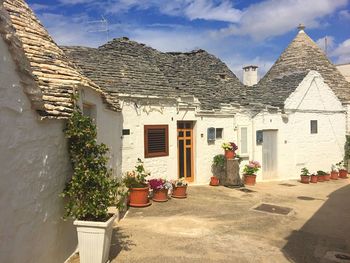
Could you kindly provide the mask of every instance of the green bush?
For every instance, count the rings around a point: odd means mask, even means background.
[[[108,149],[106,145],[97,143],[97,133],[96,126],[89,117],[84,116],[78,107],[72,114],[64,131],[65,135],[68,140],[69,151],[73,169],[73,175],[71,179],[67,184],[62,194],[67,200],[65,208],[65,218],[69,217],[80,220],[97,221],[104,221],[108,219],[108,206],[115,205],[119,208],[123,202],[124,194],[119,181],[111,177],[111,170],[107,168],[108,159],[106,156]]]
[[[213,165],[220,168],[224,168],[225,163],[225,159],[224,155],[220,154],[215,156],[214,155],[213,161]]]

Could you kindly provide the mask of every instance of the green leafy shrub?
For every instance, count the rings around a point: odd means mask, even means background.
[[[213,165],[220,168],[224,168],[225,160],[225,158],[223,154],[219,154],[215,156],[214,155],[213,161]]]
[[[138,157],[137,163],[134,170],[130,172],[127,172],[123,179],[123,183],[129,188],[142,188],[147,186],[146,176],[147,177],[151,174],[145,170],[144,165],[141,159],[139,158]]]
[[[301,169],[301,175],[304,176],[310,176],[310,174],[309,170],[305,167]]]
[[[327,175],[327,173],[321,170],[319,170],[318,172],[317,170],[317,175],[322,176]]]
[[[111,177],[111,170],[107,168],[108,159],[106,155],[108,152],[108,147],[104,144],[97,144],[97,133],[96,126],[89,117],[83,116],[79,108],[76,108],[69,119],[66,127],[64,131],[65,135],[68,140],[69,151],[73,169],[73,175],[71,179],[67,184],[62,194],[67,200],[65,208],[65,218],[69,217],[80,220],[97,221],[104,221],[108,219],[108,207],[115,204],[118,208],[122,206],[125,194],[119,181]]]

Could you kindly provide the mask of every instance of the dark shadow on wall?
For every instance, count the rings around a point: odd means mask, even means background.
[[[284,254],[289,258],[298,263],[321,262],[332,262],[326,260],[324,257],[328,251],[336,251],[350,254],[350,184],[335,191],[328,196],[329,199],[323,205],[304,225],[299,231],[293,231],[291,235],[287,237],[287,243],[282,249]]]
[[[111,244],[109,257],[111,261],[117,257],[119,253],[123,250],[128,251],[132,249],[130,248],[137,245],[130,239],[130,235],[126,234],[121,228],[118,227],[113,229]]]

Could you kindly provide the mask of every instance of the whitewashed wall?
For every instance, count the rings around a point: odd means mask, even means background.
[[[94,115],[96,123],[97,129],[97,138],[98,142],[103,142],[108,146],[109,150],[109,166],[112,170],[114,176],[121,176],[121,146],[122,124],[122,117],[121,112],[117,112],[106,109],[106,105],[102,101],[100,94],[93,90],[89,89],[82,89],[80,96],[80,103],[86,103],[92,105],[94,109]]]
[[[194,109],[177,111],[176,103],[169,103],[163,106],[135,106],[134,102],[122,102],[123,126],[124,129],[130,129],[130,135],[123,136],[122,143],[122,169],[124,173],[133,169],[138,158],[144,160],[146,169],[150,170],[153,177],[158,177],[170,179],[178,179],[177,142],[177,121],[195,121],[194,132],[194,155],[195,163],[194,168],[195,172],[194,183],[200,184],[209,182],[210,177],[212,176],[211,167],[213,157],[217,154],[222,154],[221,144],[225,141],[231,141],[235,139],[234,124],[234,116],[220,116],[212,117],[196,115]],[[144,158],[144,125],[163,125],[168,125],[169,129],[169,156],[149,158]],[[213,144],[208,144],[207,139],[207,127],[224,128],[223,135],[223,139],[218,140]],[[153,104],[156,105],[160,102],[154,101]]]
[[[288,118],[283,121],[281,113],[270,113],[266,111],[260,113],[253,119],[254,133],[252,136],[255,145],[255,130],[277,129],[278,133],[277,137],[278,143],[277,149],[278,153],[278,179],[287,179],[298,178],[302,167],[306,167],[312,172],[319,170],[329,171],[332,164],[338,162],[343,158],[346,128],[345,112],[340,102],[333,92],[323,81],[322,77],[316,72],[310,72],[296,90],[285,102],[285,108]],[[262,146],[255,146],[253,153],[254,159],[262,162]],[[310,120],[318,120],[318,134],[310,134]],[[263,177],[259,175],[258,180],[263,180]]]
[[[70,222],[65,222],[60,218],[63,214],[63,200],[59,196],[64,187],[65,181],[71,170],[66,147],[66,141],[63,134],[64,122],[55,120],[45,121],[38,121],[38,116],[31,108],[30,102],[24,93],[12,59],[2,38],[0,38],[0,152],[0,181],[0,209],[1,213],[0,230],[0,262],[14,262],[41,263],[54,262],[61,263],[75,250],[77,242],[75,230]]]

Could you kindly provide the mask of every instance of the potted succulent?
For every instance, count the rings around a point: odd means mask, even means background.
[[[305,167],[301,169],[301,183],[308,184],[309,184],[310,178],[310,174],[309,170]]]
[[[346,177],[347,179],[347,175],[348,173],[345,166],[344,167],[344,163],[345,162],[341,161],[340,162],[336,164],[338,168],[339,172],[339,178],[345,179]]]
[[[158,202],[164,202],[168,201],[168,191],[172,189],[172,185],[171,183],[164,179],[159,178],[157,179],[151,179],[147,182],[149,182],[149,185],[153,192],[153,195],[152,200]]]
[[[107,167],[108,158],[106,156],[108,149],[106,145],[97,143],[96,137],[97,133],[95,125],[89,117],[83,116],[79,108],[76,108],[67,122],[65,130],[65,135],[68,140],[68,146],[73,170],[73,174],[61,195],[66,201],[64,218],[71,218],[75,220],[73,224],[77,227],[79,254],[81,263],[104,263],[108,260],[112,231],[112,227],[117,215],[108,213],[108,207],[114,205],[118,208],[122,206],[126,192],[122,190],[122,186],[120,182],[112,178],[111,172]]]
[[[330,176],[331,180],[338,180],[339,175],[338,172],[337,166],[333,164],[331,167],[331,171]]]
[[[244,166],[243,172],[244,178],[244,184],[249,185],[255,185],[256,179],[256,173],[261,167],[260,163],[256,161],[249,161],[249,163],[248,164]]]
[[[323,182],[325,181],[325,177],[327,174],[327,173],[321,170],[317,171],[317,178],[318,182]]]
[[[315,174],[311,174],[311,177],[310,182],[313,183],[317,183],[318,181],[318,176]]]
[[[177,198],[186,198],[187,196],[187,183],[184,178],[179,178],[181,179],[171,181],[173,188],[172,197]]]
[[[149,196],[148,198],[149,192],[149,187],[146,178],[151,174],[145,170],[142,160],[139,157],[138,160],[134,170],[126,173],[126,174],[123,179],[124,184],[129,188],[129,200],[128,202],[129,206],[136,207],[145,207],[150,205]]]
[[[225,158],[227,159],[231,159],[235,158],[235,152],[238,148],[238,147],[235,143],[231,142],[225,142],[220,146],[224,149],[225,153]]]

